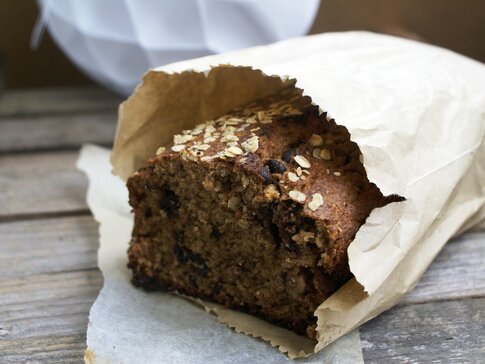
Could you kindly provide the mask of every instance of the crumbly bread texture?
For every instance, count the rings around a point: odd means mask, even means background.
[[[169,290],[213,301],[230,308],[250,313],[304,335],[315,338],[316,319],[314,313],[317,307],[351,277],[347,260],[347,248],[372,210],[393,201],[393,197],[384,197],[376,186],[368,181],[358,146],[352,142],[346,129],[321,114],[308,97],[302,97],[300,90],[288,87],[273,96],[248,104],[216,119],[206,122],[175,136],[173,145],[159,149],[154,157],[128,180],[129,200],[134,212],[135,223],[129,251],[129,266],[133,272],[133,283],[147,290]]]

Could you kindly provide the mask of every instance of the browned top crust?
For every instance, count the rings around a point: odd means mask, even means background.
[[[391,201],[383,196],[375,185],[369,182],[362,164],[362,156],[357,145],[350,141],[350,136],[345,127],[336,125],[334,121],[326,118],[326,114],[319,115],[318,107],[312,105],[310,97],[302,97],[301,90],[289,87],[268,98],[250,103],[216,119],[198,125],[193,129],[174,136],[174,143],[168,147],[160,147],[156,155],[149,163],[161,158],[181,158],[211,165],[215,169],[220,161],[230,162],[247,175],[275,188],[265,190],[267,199],[279,199],[279,202],[291,201],[302,205],[304,215],[322,224],[327,232],[329,245],[325,247],[321,263],[328,273],[349,275],[342,271],[343,261],[347,259],[346,249],[372,209],[384,205]],[[314,237],[301,232],[291,237],[295,241],[305,242]],[[317,240],[316,245],[328,244]]]

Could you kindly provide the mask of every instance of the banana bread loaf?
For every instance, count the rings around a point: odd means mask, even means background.
[[[373,208],[390,203],[394,197],[384,197],[376,186],[368,181],[357,145],[351,141],[347,130],[321,114],[308,97],[301,96],[301,90],[289,87],[274,95],[238,108],[227,114],[174,136],[174,145],[160,148],[154,157],[128,180],[129,201],[134,213],[135,224],[129,250],[129,266],[133,272],[133,283],[147,290],[169,290],[209,300],[234,309],[250,313],[314,339],[316,322],[314,311],[323,301],[351,277],[347,262],[347,248]]]

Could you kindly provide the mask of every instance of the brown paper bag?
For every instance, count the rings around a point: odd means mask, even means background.
[[[242,332],[268,341],[293,358],[307,355],[320,350],[338,338],[396,304],[416,283],[445,243],[454,235],[485,219],[485,67],[479,63],[440,48],[402,39],[362,32],[349,32],[298,38],[272,45],[172,64],[148,72],[134,93],[120,108],[118,128],[111,160],[115,173],[125,179],[142,165],[161,146],[168,143],[174,134],[206,120],[210,120],[242,104],[274,92],[292,81],[324,111],[349,130],[352,140],[360,146],[369,180],[377,185],[385,195],[396,194],[405,197],[405,201],[391,204],[373,211],[349,248],[349,265],[355,277],[319,306],[315,313],[318,318],[318,343],[244,314],[208,304],[207,309],[215,313],[220,321]]]

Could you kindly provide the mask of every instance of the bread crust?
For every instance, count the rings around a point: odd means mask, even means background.
[[[133,272],[133,283],[147,290],[169,290],[213,301],[230,308],[250,313],[300,334],[315,338],[315,308],[352,277],[348,265],[347,248],[372,210],[395,200],[391,197],[384,197],[377,187],[367,179],[360,151],[345,128],[328,119],[297,88],[284,88],[277,94],[241,107],[217,119],[201,124],[174,137],[174,144],[162,149],[127,181],[135,223],[129,250],[129,266]]]

